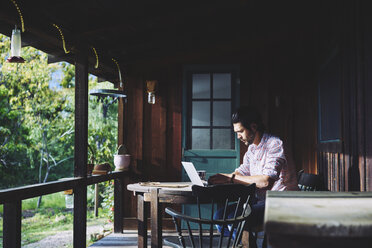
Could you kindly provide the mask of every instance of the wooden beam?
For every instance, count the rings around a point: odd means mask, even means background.
[[[87,176],[87,163],[88,115],[88,61],[85,53],[79,53],[76,55],[75,72],[75,145],[74,156],[75,160],[74,167],[74,176],[86,178]],[[86,215],[87,211],[86,207],[87,203],[87,187],[76,187],[74,190],[74,212],[73,241],[74,247],[86,247]],[[80,49],[84,51],[84,46]]]
[[[114,184],[114,232],[117,233],[123,233],[124,221],[124,193],[124,189],[125,189],[123,177],[120,179],[115,179]]]
[[[75,158],[74,173],[75,177],[86,177],[87,152],[88,120],[88,61],[86,55],[79,52],[76,57],[75,70],[75,154]]]
[[[21,247],[21,210],[22,212],[21,205],[21,201],[16,201],[14,202],[9,202],[4,204],[4,209],[3,230],[3,247],[6,248],[16,248]]]
[[[14,188],[0,190],[0,204],[3,204],[9,202],[17,201],[54,193],[59,192],[73,188],[77,187],[79,185],[81,186],[85,180],[86,185],[90,185],[114,179],[122,178],[130,172],[124,171],[121,172],[117,171],[110,173],[106,175],[96,175],[89,177],[86,180],[82,177],[78,177],[70,179],[61,180],[44,183],[30,185]]]
[[[73,64],[75,60],[75,55],[80,52],[79,49],[75,43],[84,41],[88,47],[88,43],[81,35],[70,32],[63,26],[63,32],[66,42],[67,49],[72,51],[65,55],[62,45],[62,41],[57,30],[52,25],[53,21],[44,16],[40,15],[40,19],[29,16],[25,30],[22,34],[22,39],[24,39],[26,45],[30,45],[44,52],[56,57],[51,59],[48,63],[64,61]],[[111,60],[112,55],[107,55],[107,48],[105,47],[106,50],[103,49],[99,51],[99,60],[100,65],[98,69],[94,69],[95,59],[96,59],[94,53],[90,51],[86,52],[86,53],[91,65],[88,69],[89,72],[97,76],[103,77],[108,81],[114,82],[117,77],[116,65]],[[11,3],[4,6],[0,5],[0,32],[10,36],[15,24],[19,25],[18,15],[11,15],[14,7]],[[34,15],[39,15],[36,11]],[[94,45],[93,43],[89,45]]]
[[[76,178],[63,181],[58,181],[43,183],[24,186],[15,188],[0,190],[0,204],[6,203],[8,202],[22,200],[39,196],[58,192],[70,189],[78,185],[78,182],[81,181],[81,178]]]

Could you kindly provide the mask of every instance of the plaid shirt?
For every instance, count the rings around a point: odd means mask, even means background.
[[[251,144],[244,156],[243,163],[235,171],[245,176],[266,175],[275,180],[274,184],[270,190],[276,191],[291,190],[298,190],[297,181],[295,170],[288,165],[284,152],[283,143],[280,139],[274,136],[264,133],[259,145]],[[265,200],[266,190],[256,188],[257,196],[258,200]]]

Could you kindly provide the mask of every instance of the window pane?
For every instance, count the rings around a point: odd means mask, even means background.
[[[194,99],[197,98],[210,98],[210,74],[192,74],[192,96]]]
[[[319,118],[320,116],[319,125],[319,137],[321,142],[332,141],[337,141],[341,139],[341,126],[342,114],[341,110],[342,102],[341,103],[342,95],[342,80],[340,77],[341,74],[340,57],[336,54],[320,72],[318,86],[319,84],[319,89],[318,93],[319,97]]]
[[[231,98],[231,74],[229,73],[214,73],[213,76],[213,98]]]
[[[232,137],[231,133],[231,129],[213,129],[213,149],[232,149],[231,146],[231,141]]]
[[[210,126],[210,102],[203,102],[193,101],[192,104],[192,126]]]
[[[213,105],[213,126],[228,126],[232,125],[231,122],[231,102],[229,101],[222,101],[220,102],[214,102]]]
[[[208,129],[201,129],[196,128],[192,129],[192,148],[190,149],[210,149],[210,130]]]

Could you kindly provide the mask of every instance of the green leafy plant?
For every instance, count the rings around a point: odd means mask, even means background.
[[[129,154],[127,147],[122,144],[117,148],[117,153],[118,155],[122,155]]]
[[[104,214],[110,223],[111,222],[113,221],[114,213],[114,181],[106,181],[108,182],[104,182],[105,187],[101,194],[102,198],[103,196],[102,207]]]

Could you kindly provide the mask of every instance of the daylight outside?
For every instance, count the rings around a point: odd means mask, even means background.
[[[31,47],[22,47],[22,56],[26,62],[22,64],[5,62],[10,55],[10,38],[0,34],[0,189],[7,189],[22,186],[59,180],[65,178],[73,177],[74,163],[74,103],[75,66],[67,63],[48,63],[48,54]],[[71,206],[73,194],[69,192],[60,192],[22,201],[22,247],[72,247],[73,212]],[[112,167],[112,157],[116,150],[117,138],[117,102],[112,99],[99,99],[95,96],[89,96],[88,141],[88,160],[94,164],[109,163]],[[107,181],[96,186],[92,185],[88,187],[87,244],[90,244],[110,232],[112,228],[113,192],[113,181]],[[89,90],[102,88],[109,89],[114,87],[110,82],[99,82],[95,76],[89,75]],[[0,205],[0,244],[2,247],[3,227],[3,205]],[[94,211],[95,202],[98,209]]]

